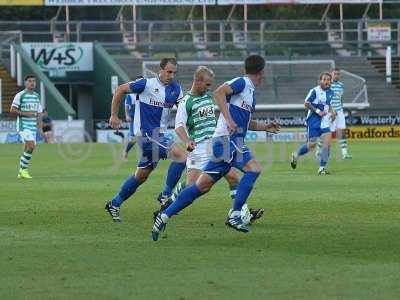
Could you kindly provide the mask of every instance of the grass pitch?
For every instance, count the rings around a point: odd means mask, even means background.
[[[275,144],[272,151],[262,143],[253,147],[263,165],[264,171],[249,199],[250,207],[265,207],[266,215],[254,225],[248,235],[226,228],[224,221],[230,202],[226,183],[221,181],[212,191],[171,221],[158,243],[151,240],[152,212],[158,207],[155,199],[162,187],[166,172],[167,163],[163,161],[146,184],[122,206],[123,224],[113,224],[103,208],[106,201],[112,197],[136,164],[134,152],[128,162],[119,161],[121,150],[118,146],[88,144],[70,146],[40,145],[34,154],[30,170],[34,180],[22,181],[16,178],[21,145],[0,145],[0,201],[0,299],[288,299],[398,299],[400,292],[400,162],[400,146],[397,142],[355,143],[349,145],[354,158],[350,161],[337,160],[335,152],[329,166],[332,175],[323,177],[316,176],[317,162],[311,157],[300,162],[297,170],[291,170],[287,158],[296,144]]]

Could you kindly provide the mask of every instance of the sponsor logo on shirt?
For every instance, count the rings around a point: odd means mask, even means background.
[[[37,104],[35,103],[25,103],[27,104],[23,104],[22,107],[27,110],[32,111],[36,111],[37,109]]]
[[[155,100],[150,98],[149,100],[149,104],[153,106],[162,107],[164,107],[164,102]]]
[[[241,108],[242,108],[250,112],[254,111],[253,110],[253,109],[252,105],[250,105],[244,101],[243,100],[241,104]]]
[[[204,107],[199,109],[199,116],[201,117],[205,117],[210,115],[214,115],[214,108],[212,107]]]

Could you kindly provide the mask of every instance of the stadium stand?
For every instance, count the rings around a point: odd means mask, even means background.
[[[14,95],[19,91],[16,81],[14,78],[12,78],[9,72],[0,62],[0,75],[2,86],[2,116],[7,117],[9,116],[9,112]]]
[[[316,77],[320,72],[329,70],[329,66],[320,65],[319,68],[302,68],[305,66],[291,66],[290,68],[286,65],[272,65],[267,69],[266,78],[266,83],[259,88],[258,93],[258,104],[287,104],[294,103],[301,104],[305,95],[310,87],[316,82]],[[371,110],[391,109],[399,105],[400,94],[400,90],[393,85],[386,82],[385,75],[380,72],[371,64],[369,59],[361,57],[340,57],[336,56],[334,59],[336,67],[365,78],[368,92],[368,99]],[[242,67],[235,65],[213,65],[212,67],[216,74],[216,83],[219,84],[229,79],[233,76],[238,75],[242,73]],[[119,64],[131,78],[135,78],[137,74],[141,74],[142,60],[131,58],[115,58]],[[195,65],[180,65],[178,75],[178,79],[185,89],[189,90]],[[345,76],[343,80],[347,87],[347,93],[350,93],[351,88],[355,84]],[[355,96],[350,94],[345,94],[344,98]],[[157,65],[154,64],[153,69],[156,73]],[[272,58],[271,61],[277,60]]]
[[[400,88],[400,57],[392,57],[392,84],[396,86],[399,90]],[[372,58],[368,58],[369,62],[382,74],[386,77],[386,61],[384,57],[374,57]]]
[[[361,57],[351,57],[347,58],[343,57],[337,57],[336,60],[338,68],[344,69],[356,74],[363,76],[366,80],[368,91],[368,97],[370,105],[369,110],[393,109],[394,108],[399,107],[400,93],[400,89],[396,88],[393,84],[388,84],[386,81],[385,75],[381,73],[371,64],[369,59]]]
[[[392,84],[386,83],[384,58],[380,57],[376,47],[392,46],[394,56],[399,53],[399,35],[393,30],[391,42],[374,43],[367,40],[367,23],[365,19],[343,21],[343,31],[339,21],[326,18],[323,22],[319,20],[275,20],[271,21],[253,20],[248,22],[248,31],[244,39],[243,24],[238,20],[207,21],[207,36],[202,37],[204,23],[198,20],[184,21],[137,21],[137,44],[133,45],[134,41],[132,34],[133,22],[118,17],[112,21],[71,21],[69,25],[70,35],[65,35],[67,22],[54,19],[47,21],[22,21],[18,22],[0,21],[1,34],[12,31],[19,41],[28,42],[40,41],[45,42],[61,41],[86,42],[97,40],[131,79],[142,73],[142,63],[150,58],[156,60],[163,56],[177,56],[179,61],[192,60],[199,57],[199,52],[213,53],[211,60],[223,60],[240,61],[248,53],[262,53],[268,61],[283,60],[306,60],[329,59],[335,61],[336,66],[354,75],[344,78],[347,87],[345,96],[350,103],[357,94],[357,90],[352,90],[355,86],[359,89],[360,81],[365,79],[368,95],[369,111],[386,109],[391,110],[398,105],[400,97],[399,66],[399,58],[393,58],[393,67]],[[286,104],[301,104],[308,89],[315,84],[317,75],[328,68],[300,68],[275,65],[267,68],[267,81],[258,91],[258,103],[267,105]],[[220,83],[242,73],[240,66],[213,65],[216,75],[216,84]],[[194,66],[180,65],[178,77],[185,89],[189,89]],[[7,55],[3,56],[3,65],[10,69]],[[393,26],[398,26],[398,20],[386,20]],[[242,37],[239,48],[235,34]],[[354,80],[358,76],[362,78],[358,83]],[[208,59],[207,55],[203,55],[201,59]],[[106,104],[102,101],[102,107],[106,109]],[[5,102],[3,111],[8,110]],[[375,20],[367,20],[371,23]]]

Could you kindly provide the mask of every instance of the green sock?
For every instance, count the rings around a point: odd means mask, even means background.
[[[346,155],[347,153],[347,147],[348,149],[347,140],[345,139],[340,139],[339,142],[340,147],[343,155]]]
[[[32,151],[31,150],[27,150],[21,155],[20,160],[20,168],[23,169],[28,169],[30,160],[31,160],[32,155]]]
[[[186,187],[186,183],[184,182],[178,182],[178,183],[173,191],[171,197],[169,198],[173,201],[175,201],[175,200],[181,191]]]

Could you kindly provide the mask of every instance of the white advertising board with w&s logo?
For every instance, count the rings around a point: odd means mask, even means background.
[[[47,71],[58,70],[71,72],[72,71],[93,71],[93,43],[22,43],[23,48],[43,71]]]

